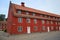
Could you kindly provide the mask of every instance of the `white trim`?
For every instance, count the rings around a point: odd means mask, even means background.
[[[47,26],[48,32],[50,32],[50,28],[48,27]]]
[[[28,34],[31,33],[30,28],[30,26],[27,27],[27,32]]]

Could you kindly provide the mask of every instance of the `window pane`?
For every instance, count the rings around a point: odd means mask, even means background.
[[[30,12],[26,12],[27,16],[29,13]]]
[[[22,26],[19,26],[18,28],[18,32],[22,32],[23,28],[22,30]]]
[[[30,18],[28,18],[26,19],[27,23],[30,23]]]
[[[51,21],[51,24],[53,24],[53,21]]]
[[[33,13],[33,16],[35,16],[35,13]]]
[[[34,23],[36,24],[37,23],[37,19],[34,19]]]
[[[44,22],[46,21],[42,20],[42,24],[46,23]]]
[[[20,14],[21,14],[21,10],[18,10],[17,13]]]
[[[22,22],[22,18],[20,18],[22,17],[18,18],[18,22]]]
[[[34,30],[37,30],[38,29],[37,26],[34,26]]]
[[[51,26],[52,31],[53,30],[53,26]]]
[[[42,30],[45,30],[45,26],[42,26]]]
[[[49,24],[49,21],[47,21],[47,24]]]

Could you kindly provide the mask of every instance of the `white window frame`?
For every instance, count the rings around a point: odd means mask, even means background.
[[[22,17],[19,17],[18,20],[19,23],[22,23]]]
[[[53,21],[51,21],[51,24],[53,24]]]
[[[52,25],[51,27],[52,31],[54,28]]]
[[[44,22],[46,21],[42,20],[42,24],[46,23]]]
[[[47,24],[49,24],[49,21],[47,21]]]
[[[38,23],[37,22],[37,19],[34,19],[34,24]]]
[[[45,26],[42,26],[42,30],[46,30]]]
[[[55,22],[56,24],[57,26],[57,22]]]
[[[30,18],[27,18],[26,21],[28,23],[30,23]]]
[[[27,15],[29,15],[29,12],[26,12]]]
[[[17,13],[20,14],[21,14],[21,10],[18,10]]]
[[[34,30],[36,30],[37,32],[38,28],[37,26],[36,26],[34,26]]]
[[[22,26],[18,26],[18,32],[22,32],[23,31],[23,27]]]
[[[31,14],[34,16],[35,16],[35,13]]]

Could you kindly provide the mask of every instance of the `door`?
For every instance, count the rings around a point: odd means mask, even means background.
[[[50,28],[48,26],[47,28],[48,32],[50,32]]]
[[[60,31],[60,26],[59,29]]]
[[[28,26],[27,29],[27,33],[31,33],[30,28],[30,26]]]

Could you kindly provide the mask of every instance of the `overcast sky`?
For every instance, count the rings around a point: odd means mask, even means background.
[[[60,15],[60,0],[4,0],[0,0],[0,14],[5,14],[7,18],[8,14],[9,4],[10,1],[13,3],[21,5],[20,4],[21,2],[25,2],[25,6],[29,7],[40,10],[49,12]]]

